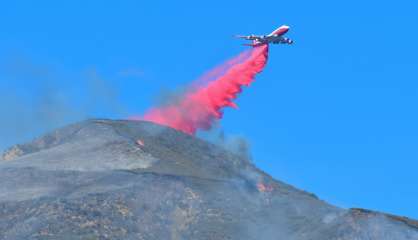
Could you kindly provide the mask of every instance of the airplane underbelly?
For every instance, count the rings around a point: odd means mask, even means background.
[[[277,42],[281,41],[282,37],[271,37],[267,40],[270,42]]]

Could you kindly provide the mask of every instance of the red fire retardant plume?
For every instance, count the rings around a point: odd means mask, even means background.
[[[192,135],[199,129],[207,130],[210,129],[214,120],[222,118],[222,109],[227,106],[237,108],[236,104],[232,102],[242,90],[242,86],[248,86],[253,82],[256,75],[263,70],[267,62],[268,54],[268,45],[263,45],[247,51],[227,62],[223,65],[216,68],[207,74],[176,101],[165,106],[153,108],[146,112],[142,119],[171,127]],[[209,82],[210,78],[215,79]]]

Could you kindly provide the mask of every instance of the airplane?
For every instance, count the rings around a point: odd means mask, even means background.
[[[259,35],[261,36],[254,35],[250,35],[246,36],[238,35],[235,37],[240,38],[247,40],[251,40],[253,42],[250,44],[244,44],[242,45],[255,47],[259,46],[272,43],[273,44],[293,44],[293,40],[289,38],[284,37],[285,34],[289,31],[290,27],[286,25],[283,25],[275,30],[271,33],[267,35]]]

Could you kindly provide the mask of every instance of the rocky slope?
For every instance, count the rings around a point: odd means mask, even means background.
[[[29,143],[15,146],[4,153],[0,162],[0,239],[198,239],[275,239],[316,240],[333,239],[338,240],[367,239],[418,239],[418,223],[411,219],[360,209],[343,209],[330,205],[313,195],[271,178],[246,159],[230,153],[219,147],[177,131],[147,122],[96,120],[89,120],[60,129]]]

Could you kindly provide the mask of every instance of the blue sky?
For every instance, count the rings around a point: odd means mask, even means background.
[[[168,92],[186,85],[211,68],[244,50],[239,41],[232,38],[234,34],[268,33],[281,24],[291,25],[289,34],[296,42],[291,46],[271,46],[268,66],[250,88],[245,89],[238,101],[239,110],[226,110],[221,124],[227,134],[245,136],[251,144],[253,159],[258,166],[275,177],[316,194],[322,199],[344,207],[363,207],[418,218],[418,176],[418,115],[416,109],[418,98],[418,59],[417,4],[413,1],[315,1],[206,1],[97,1],[3,1],[0,5],[0,74],[1,148],[14,143],[26,141],[50,129],[88,117],[122,118],[143,112]]]

